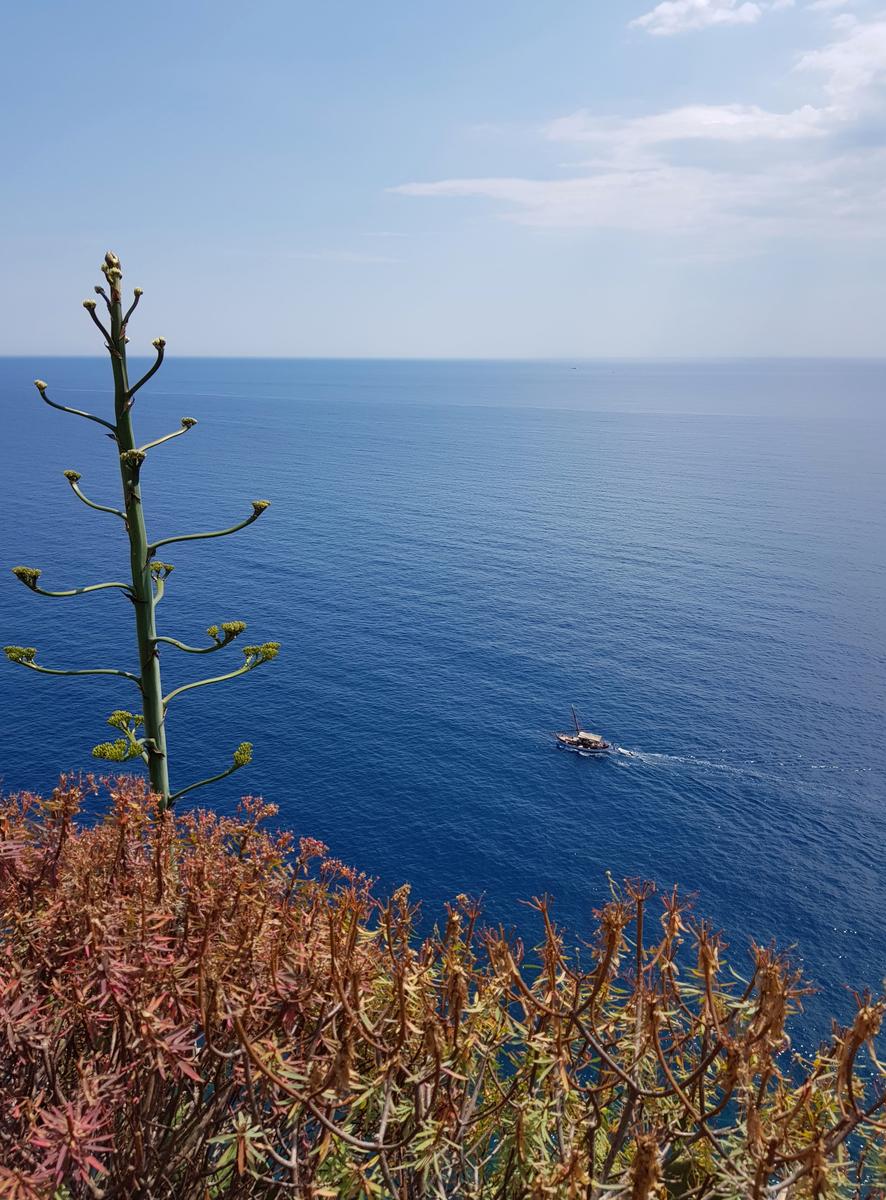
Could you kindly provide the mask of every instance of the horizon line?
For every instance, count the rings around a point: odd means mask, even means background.
[[[637,363],[794,362],[886,363],[886,354],[734,354],[696,355],[690,354],[656,355],[543,355],[535,356],[479,355],[297,354],[262,354],[201,353],[197,354],[167,354],[167,363],[174,360],[203,361],[207,360],[305,362],[451,362],[580,363],[584,364]],[[0,351],[0,360],[60,359],[105,360],[104,354],[52,352],[9,353]],[[128,359],[151,358],[151,354],[127,354]]]

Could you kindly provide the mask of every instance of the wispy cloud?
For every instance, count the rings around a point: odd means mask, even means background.
[[[808,105],[787,113],[768,111],[758,106],[734,103],[721,105],[689,105],[633,119],[610,118],[602,119],[585,110],[552,121],[545,128],[545,136],[551,140],[575,143],[584,142],[623,147],[653,146],[669,142],[696,140],[728,142],[746,142],[758,139],[781,140],[822,136],[828,127],[825,111]]]
[[[802,54],[797,64],[797,69],[820,72],[825,75],[825,87],[828,94],[842,104],[854,103],[861,93],[886,79],[886,15],[864,23],[848,13],[834,17],[836,27],[843,32],[841,37],[823,48]]]
[[[678,234],[711,231],[774,234],[790,229],[797,233],[842,226],[844,232],[870,232],[871,225],[880,226],[885,192],[883,180],[886,157],[881,151],[876,155],[847,154],[818,164],[794,163],[748,173],[662,163],[656,166],[605,170],[592,175],[558,180],[538,180],[515,178],[458,179],[404,185],[396,190],[410,196],[484,198],[507,203],[507,219],[528,226],[567,229],[590,228]]]
[[[715,0],[663,0],[655,8],[630,22],[631,27],[638,28],[656,36],[669,36],[719,26],[735,26],[755,24],[767,10],[778,9],[792,6],[794,0]]]
[[[844,14],[834,17],[829,43],[799,56],[793,66],[814,83],[821,100],[782,113],[751,104],[688,105],[638,117],[599,117],[584,109],[538,127],[544,141],[576,145],[591,153],[582,173],[567,178],[477,177],[406,183],[393,190],[409,196],[480,198],[499,203],[503,219],[525,225],[558,229],[603,228],[678,234],[717,231],[737,236],[812,231],[846,236],[858,232],[886,234],[883,216],[886,193],[886,138],[875,133],[886,106],[880,84],[886,81],[886,16],[863,22]]]

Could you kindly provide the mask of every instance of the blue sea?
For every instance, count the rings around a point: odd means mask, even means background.
[[[169,547],[175,568],[160,610],[161,632],[199,643],[208,623],[245,618],[251,639],[282,641],[280,659],[243,679],[183,696],[170,708],[169,743],[175,788],[220,769],[241,739],[255,742],[253,766],[192,800],[230,810],[242,792],[260,793],[280,806],[282,823],[326,841],[337,856],[378,877],[386,890],[410,880],[431,921],[454,893],[484,894],[487,914],[534,936],[527,898],[552,893],[557,917],[575,939],[585,936],[613,877],[642,876],[698,894],[698,908],[722,927],[741,967],[751,938],[792,946],[823,990],[811,1013],[851,1013],[850,985],[879,985],[886,969],[886,722],[886,363],[816,361],[645,363],[174,359],[138,397],[134,413],[143,442],[176,428],[182,414],[200,421],[191,433],[151,452],[143,474],[149,532],[156,537],[225,526],[248,514],[250,499],[267,496],[273,505],[257,524],[229,539]],[[30,381],[40,375],[59,402],[109,412],[109,367],[100,359],[0,360],[2,560],[42,567],[47,588],[126,578],[126,543],[115,519],[82,507],[60,474],[75,467],[92,499],[117,504],[116,455],[99,427],[43,407]],[[2,787],[49,789],[60,769],[90,769],[110,709],[138,705],[126,681],[47,679],[3,663],[0,673]],[[32,596],[9,575],[0,584],[0,639],[38,647],[46,666],[134,665],[134,639],[128,602],[115,592],[58,601]],[[570,727],[570,705],[619,749],[599,761],[555,750],[550,731]],[[236,645],[209,660],[164,652],[164,676],[172,686],[240,656]]]

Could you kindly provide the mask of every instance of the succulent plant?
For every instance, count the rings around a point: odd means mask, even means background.
[[[227,536],[258,520],[270,503],[266,500],[252,500],[250,516],[226,529],[149,539],[141,487],[141,471],[152,449],[190,431],[198,423],[193,417],[181,417],[179,429],[144,445],[137,445],[131,416],[137,392],[154,376],[165,358],[165,338],[153,339],[157,359],[135,384],[129,382],[126,351],[128,324],[143,292],[136,287],[131,305],[124,311],[121,293],[122,268],[116,254],[107,252],[102,267],[110,292],[97,285],[94,290],[107,307],[108,325],[97,316],[98,301],[87,299],[82,305],[101,334],[110,357],[114,383],[114,412],[112,420],[54,402],[47,394],[48,384],[39,378],[34,383],[43,401],[53,408],[84,418],[103,427],[115,444],[119,458],[123,499],[121,509],[89,500],[80,487],[81,473],[69,469],[63,473],[75,494],[87,507],[116,516],[122,523],[130,548],[130,581],[93,584],[60,591],[49,591],[39,585],[40,569],[17,565],[12,572],[33,593],[53,597],[67,597],[108,589],[122,590],[132,603],[139,650],[139,673],[112,668],[64,670],[45,667],[37,662],[37,649],[10,645],[3,649],[9,661],[40,673],[56,675],[109,675],[125,678],[139,687],[142,713],[114,710],[107,723],[123,735],[117,740],[96,745],[92,752],[95,757],[118,763],[139,757],[146,764],[152,789],[160,798],[161,810],[170,807],[181,795],[224,777],[251,762],[252,744],[244,741],[234,751],[231,765],[221,773],[172,792],[166,738],[166,716],[171,700],[185,692],[245,674],[276,656],[280,644],[269,642],[244,648],[244,664],[229,672],[183,685],[164,695],[161,682],[160,648],[167,645],[189,654],[207,654],[226,646],[247,629],[244,621],[230,621],[208,627],[209,646],[195,647],[157,633],[157,609],[173,566],[156,558],[157,549],[168,544]]]

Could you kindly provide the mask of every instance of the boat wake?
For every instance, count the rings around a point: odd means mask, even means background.
[[[663,753],[649,752],[613,745],[612,752],[620,757],[650,766],[682,766],[737,775],[763,777],[774,776],[780,773],[775,768],[789,768],[798,775],[808,771],[828,771],[858,773],[869,772],[872,768],[867,765],[837,763],[817,763],[801,762],[791,763],[781,760],[752,759],[741,762],[718,761],[692,755],[674,755]]]

